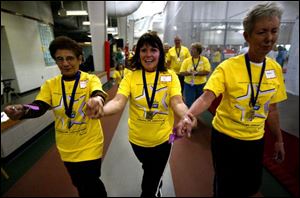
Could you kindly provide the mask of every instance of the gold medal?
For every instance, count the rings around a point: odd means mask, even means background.
[[[154,115],[154,112],[152,111],[147,111],[146,114],[146,119],[148,120],[152,120]]]
[[[253,109],[251,109],[248,114],[248,120],[251,121],[255,118],[255,110]]]

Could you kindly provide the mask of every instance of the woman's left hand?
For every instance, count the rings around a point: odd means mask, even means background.
[[[103,108],[104,102],[101,96],[98,96],[90,98],[86,104],[86,115],[91,118],[94,119],[100,118],[103,117],[104,113]]]
[[[274,156],[273,156],[276,162],[278,163],[282,163],[284,161],[285,155],[284,143],[282,142],[275,142],[274,149]]]

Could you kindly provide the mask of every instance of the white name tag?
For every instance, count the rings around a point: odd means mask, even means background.
[[[273,70],[266,70],[265,73],[266,74],[266,78],[270,79],[271,78],[275,78],[276,76],[275,71]]]
[[[83,88],[81,89],[86,88],[87,84],[87,81],[80,81],[80,88]]]
[[[161,76],[161,80],[160,78],[161,82],[171,82],[172,78],[172,76]]]

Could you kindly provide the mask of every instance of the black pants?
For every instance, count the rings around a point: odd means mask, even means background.
[[[258,192],[261,184],[262,174],[263,164],[262,166],[263,155],[264,141],[263,139],[250,141],[247,141],[235,139],[220,132],[213,128],[212,130],[211,145],[212,154],[215,173],[214,184],[214,197],[247,197],[253,195]]]
[[[155,147],[141,147],[131,143],[134,152],[138,159],[142,164],[142,167],[144,171],[143,175],[142,184],[142,192],[141,197],[157,197],[161,196],[159,191],[162,186],[162,176],[169,158],[171,149],[171,145],[167,142],[164,143]]]
[[[73,185],[77,188],[80,197],[107,197],[107,193],[105,189],[105,187],[103,183],[100,179],[101,173],[101,157],[100,159],[88,161],[78,162],[64,162],[65,166],[67,169],[72,180]]]
[[[179,74],[177,74],[178,77],[180,82],[181,88],[181,92],[183,95],[184,87],[184,76]]]

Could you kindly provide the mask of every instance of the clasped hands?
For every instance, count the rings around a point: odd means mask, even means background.
[[[175,128],[176,134],[177,136],[182,137],[184,136],[191,137],[191,132],[194,127],[196,127],[197,123],[197,119],[190,113],[186,113],[183,117],[178,123]]]
[[[89,99],[86,104],[86,115],[92,119],[96,119],[100,118],[104,116],[103,105],[104,107],[104,101],[101,96],[96,96]]]

